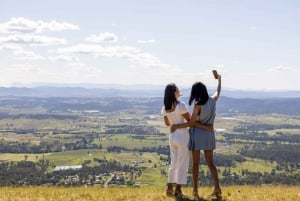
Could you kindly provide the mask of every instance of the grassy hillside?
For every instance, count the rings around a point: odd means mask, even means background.
[[[169,198],[165,196],[165,188],[160,186],[152,186],[148,187],[144,186],[139,188],[118,187],[112,188],[108,188],[90,187],[86,188],[82,187],[78,188],[50,187],[30,187],[16,188],[6,187],[0,188],[0,201],[97,201],[152,201],[175,200],[174,198]],[[281,200],[290,201],[296,201],[300,200],[300,190],[299,186],[226,186],[222,188],[223,190],[223,197],[218,199],[209,196],[212,190],[212,187],[202,187],[199,189],[202,200],[203,201],[221,200],[225,201],[283,201]],[[192,200],[192,188],[185,188],[183,189],[186,194],[186,198],[182,199],[184,201]]]

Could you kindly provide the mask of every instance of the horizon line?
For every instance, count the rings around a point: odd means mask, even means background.
[[[153,88],[151,87],[155,88],[150,90],[160,90],[157,88],[164,89],[165,85],[161,84],[148,84],[142,83],[138,84],[133,84],[111,83],[50,83],[46,82],[44,83],[13,83],[9,85],[0,85],[0,88],[28,88],[49,87],[55,87],[59,88],[61,87],[78,88],[95,89],[99,88],[100,90],[100,87],[104,89],[112,89],[135,90],[148,89]],[[223,90],[232,91],[237,91],[268,92],[300,92],[300,89],[262,89],[254,89],[249,88],[245,89],[235,88],[230,87],[222,86]],[[181,89],[186,89],[191,88],[190,86],[182,86]],[[214,88],[216,87],[207,86],[208,89]],[[143,88],[141,87],[146,87],[147,88]]]

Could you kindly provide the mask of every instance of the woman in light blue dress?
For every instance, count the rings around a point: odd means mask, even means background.
[[[212,196],[221,196],[221,189],[219,185],[219,180],[217,170],[214,164],[213,159],[213,150],[216,148],[215,135],[214,131],[210,131],[199,128],[196,125],[200,123],[206,125],[213,125],[216,114],[216,103],[219,97],[221,89],[221,75],[217,75],[216,78],[218,82],[217,90],[213,96],[209,96],[205,85],[201,82],[197,82],[192,86],[191,93],[189,101],[189,105],[194,104],[193,112],[191,117],[190,124],[190,133],[189,148],[192,152],[193,168],[192,166],[193,180],[193,194],[195,199],[199,199],[198,190],[199,164],[200,166],[200,150],[204,150],[205,159],[208,166],[213,179],[215,187]]]

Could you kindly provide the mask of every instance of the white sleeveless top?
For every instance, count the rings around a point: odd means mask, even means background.
[[[177,105],[176,106],[175,110],[171,112],[166,112],[164,105],[161,112],[163,116],[167,116],[169,121],[171,125],[174,124],[181,124],[186,122],[185,118],[181,115],[189,112],[187,107],[185,103],[179,101]]]

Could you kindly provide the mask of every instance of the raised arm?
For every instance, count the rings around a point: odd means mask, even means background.
[[[217,101],[220,95],[221,91],[221,76],[219,73],[217,78],[218,80],[218,84],[217,89],[215,93],[212,97],[215,101]]]

